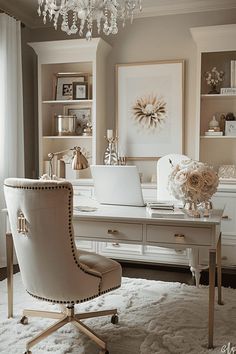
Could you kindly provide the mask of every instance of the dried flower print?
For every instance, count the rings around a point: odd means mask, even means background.
[[[136,123],[140,124],[143,128],[154,130],[156,129],[160,130],[162,126],[167,118],[167,114],[166,103],[163,98],[152,95],[144,96],[137,99],[132,109],[134,114],[134,118]]]

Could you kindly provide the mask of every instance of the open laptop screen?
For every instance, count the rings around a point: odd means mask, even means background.
[[[95,194],[95,199],[102,204],[124,205],[131,206],[144,206],[144,202],[142,193],[140,180],[137,168],[136,166],[124,166],[90,165],[91,171],[94,182]]]

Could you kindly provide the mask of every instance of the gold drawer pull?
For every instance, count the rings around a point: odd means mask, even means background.
[[[224,215],[223,214],[222,219],[229,219],[229,216],[228,215]]]
[[[115,247],[120,247],[120,244],[118,243],[112,243],[112,246]]]
[[[118,230],[116,230],[108,229],[107,233],[110,234],[115,235],[113,234],[118,234]]]
[[[175,235],[174,233],[174,237],[182,239],[186,238],[185,237],[185,235],[184,234],[180,234],[176,233]]]

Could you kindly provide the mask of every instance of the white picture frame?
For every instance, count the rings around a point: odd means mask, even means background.
[[[173,60],[169,61],[164,61],[126,64],[117,64],[116,69],[116,97],[117,95],[116,119],[118,142],[118,151],[124,156],[131,160],[153,160],[170,153],[183,154],[183,94],[184,72],[184,60]]]
[[[236,136],[236,121],[226,121],[225,124],[225,136]]]

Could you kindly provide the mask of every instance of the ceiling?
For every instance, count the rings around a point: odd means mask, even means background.
[[[216,10],[232,9],[236,9],[236,0],[142,0],[143,8],[142,12],[138,13],[136,17],[149,17],[167,15],[174,14],[178,14],[209,11]],[[26,25],[31,28],[39,28],[44,26],[42,19],[37,14],[38,0],[14,0],[8,1],[4,0],[0,0],[0,9],[1,9],[20,20]]]

